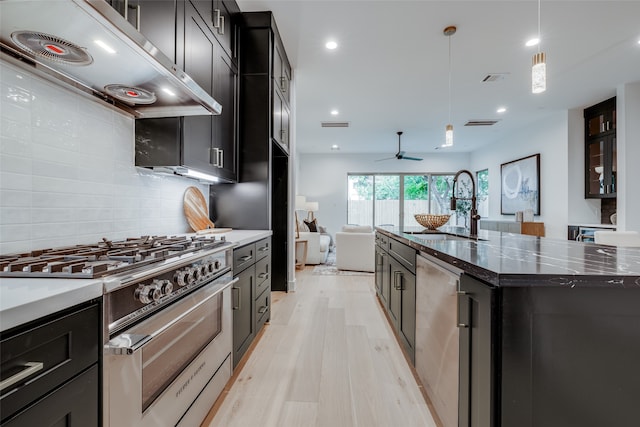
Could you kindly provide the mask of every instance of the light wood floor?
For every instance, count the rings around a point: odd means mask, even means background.
[[[297,273],[297,292],[273,294],[271,321],[210,422],[203,424],[210,427],[253,427],[289,427],[316,426],[321,427],[436,426],[408,365],[376,299],[372,276],[330,276],[312,275],[313,266]]]

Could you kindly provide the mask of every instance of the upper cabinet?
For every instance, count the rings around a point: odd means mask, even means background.
[[[235,25],[233,21],[233,15],[236,9],[235,2],[231,2],[219,0],[191,0],[194,6],[228,57],[236,58],[236,48],[235,50],[236,36]]]
[[[210,0],[111,0],[112,6],[118,10],[147,38],[181,68],[205,91],[222,105],[222,114],[214,116],[205,115],[159,119],[146,119],[136,120],[136,166],[170,168],[177,173],[183,173],[186,168],[217,177],[228,182],[236,182],[238,175],[237,141],[238,113],[238,72],[236,54],[236,20],[240,11],[235,1]]]
[[[585,126],[585,198],[615,198],[617,189],[617,159],[616,136],[616,98],[614,97],[584,110]]]

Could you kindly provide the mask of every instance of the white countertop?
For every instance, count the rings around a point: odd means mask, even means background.
[[[0,331],[4,331],[19,325],[93,299],[103,295],[103,279],[28,278],[14,278],[6,277],[0,279]],[[216,238],[223,235],[227,241],[242,246],[273,235],[271,230],[233,230],[228,232],[215,234]]]
[[[74,279],[52,278],[7,278],[0,278],[0,331],[4,331],[19,325],[93,299],[102,296],[103,284],[102,279]]]
[[[224,233],[213,234],[216,236],[225,236],[227,241],[237,243],[237,246],[242,246],[262,239],[268,237],[272,235],[272,230],[234,230]]]

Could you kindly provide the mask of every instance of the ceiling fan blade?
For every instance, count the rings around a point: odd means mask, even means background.
[[[395,154],[396,158],[400,159],[404,157],[405,151],[399,151],[396,155]]]
[[[384,158],[375,160],[375,162],[384,161],[394,159],[397,157],[390,157],[388,158]]]
[[[424,160],[422,158],[410,157],[405,156],[401,158],[404,160],[409,160],[420,161]]]

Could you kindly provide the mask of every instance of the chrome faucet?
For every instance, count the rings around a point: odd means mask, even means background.
[[[452,195],[450,203],[450,210],[455,211],[457,207],[457,200],[471,200],[470,223],[470,237],[477,237],[478,231],[478,221],[481,217],[478,215],[477,210],[476,187],[474,178],[471,172],[467,170],[459,170],[455,175],[453,181]],[[470,177],[472,185],[472,198],[456,198],[455,194],[455,190],[458,177],[465,172]]]

